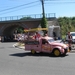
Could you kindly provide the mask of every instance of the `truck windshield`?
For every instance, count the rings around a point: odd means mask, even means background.
[[[48,42],[54,42],[54,39],[48,39]]]

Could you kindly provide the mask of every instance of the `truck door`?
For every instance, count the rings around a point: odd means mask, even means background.
[[[50,45],[46,39],[42,39],[42,52],[50,52],[51,48]]]

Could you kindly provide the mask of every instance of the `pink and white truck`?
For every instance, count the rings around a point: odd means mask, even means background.
[[[55,55],[56,56],[60,56],[62,54],[66,55],[67,52],[69,52],[69,48],[66,44],[55,41],[54,40],[52,37],[44,36],[46,37],[40,37],[37,42],[37,40],[29,40],[25,41],[25,51],[31,51],[32,54],[39,52],[40,52],[50,53],[51,55],[51,53]]]

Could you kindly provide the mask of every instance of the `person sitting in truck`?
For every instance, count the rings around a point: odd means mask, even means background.
[[[46,31],[44,36],[48,36],[48,31]]]
[[[33,36],[35,40],[36,40],[40,39],[38,38],[42,36],[37,32],[36,32],[34,36]]]

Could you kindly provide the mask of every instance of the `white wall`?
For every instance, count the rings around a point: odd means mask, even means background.
[[[48,36],[53,37],[53,32],[55,32],[57,37],[60,37],[60,28],[61,27],[57,26],[51,25],[53,26],[49,26],[48,29]]]

